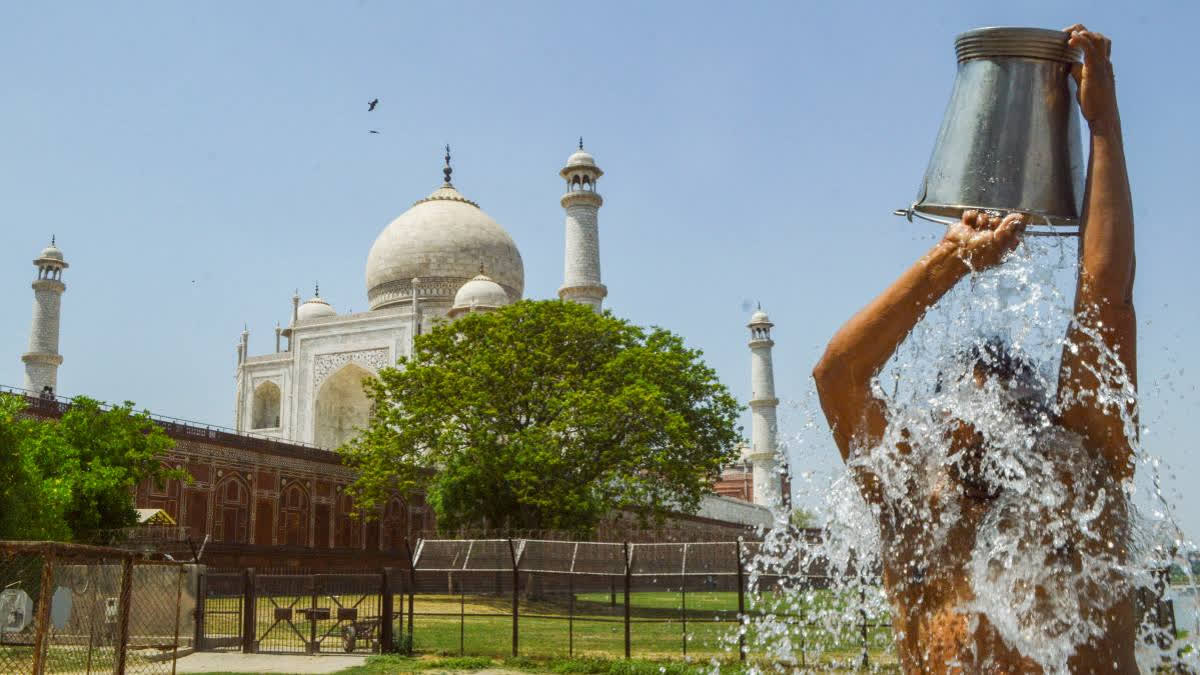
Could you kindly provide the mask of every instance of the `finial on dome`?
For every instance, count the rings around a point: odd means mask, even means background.
[[[452,168],[450,164],[451,157],[450,152],[450,147],[448,144],[444,147],[446,153],[444,157],[446,166],[443,169],[444,177],[444,181],[447,185],[451,184],[451,180]]]
[[[481,275],[485,275],[485,269],[483,261],[481,259],[479,267],[479,274]]]
[[[760,310],[760,312],[762,308],[761,305],[761,301],[757,302],[757,310]]]
[[[56,237],[52,232],[51,246],[55,246],[56,245],[55,240],[56,242]]]
[[[315,282],[314,285],[314,293],[315,297],[320,297],[319,292],[319,282]]]
[[[580,150],[583,150],[583,138],[581,135],[579,138],[579,144],[578,146]]]

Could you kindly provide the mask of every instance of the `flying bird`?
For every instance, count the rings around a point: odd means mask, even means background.
[[[377,130],[371,129],[367,131],[370,134],[379,134],[381,133]]]
[[[368,112],[373,111],[379,103],[379,99],[376,98],[368,102]]]

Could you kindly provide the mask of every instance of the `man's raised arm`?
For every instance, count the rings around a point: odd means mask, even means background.
[[[972,269],[981,270],[998,264],[1017,244],[1026,222],[1022,214],[1011,214],[1003,219],[968,210],[960,222],[950,227],[942,240],[880,295],[841,327],[832,339],[813,373],[822,406],[844,460],[849,460],[855,448],[871,447],[879,442],[886,427],[886,411],[883,403],[871,393],[871,381],[927,310]]]
[[[1130,384],[1136,386],[1136,318],[1133,304],[1134,260],[1134,227],[1132,205],[1110,57],[1111,41],[1077,24],[1069,29],[1071,46],[1082,49],[1085,61],[1073,71],[1079,85],[1079,103],[1090,128],[1090,153],[1079,246],[1079,271],[1075,302],[1075,320],[1069,329],[1062,359],[1058,393],[1064,426],[1082,435],[1088,447],[1104,456],[1119,479],[1132,474],[1131,452],[1119,406],[1130,412],[1134,407],[1123,402],[1107,406],[1095,398],[1101,384],[1096,372],[1112,371],[1103,367],[1105,349],[1116,355],[1128,375]]]

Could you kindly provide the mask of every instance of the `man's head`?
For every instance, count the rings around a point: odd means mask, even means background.
[[[941,393],[946,387],[969,377],[975,387],[981,389],[987,386],[989,381],[994,381],[1007,395],[1009,401],[1016,405],[1022,417],[1035,416],[1046,411],[1047,404],[1045,388],[1039,378],[1039,372],[1034,363],[1014,349],[1004,340],[997,336],[992,336],[959,351],[953,359],[954,367],[950,372],[939,371],[935,392]]]
[[[1004,406],[1016,414],[1023,424],[1031,427],[1042,422],[1048,409],[1045,389],[1040,381],[1037,367],[1001,338],[991,337],[962,350],[956,355],[951,376],[944,371],[938,373],[937,392],[949,387],[965,386],[978,391],[995,385],[1002,393]],[[954,409],[946,412],[953,419],[947,428],[951,474],[963,485],[967,494],[978,497],[992,497],[999,491],[990,470],[985,469],[990,454],[983,434],[973,425],[958,419]]]

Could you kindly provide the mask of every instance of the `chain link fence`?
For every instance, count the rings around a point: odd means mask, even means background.
[[[188,565],[150,561],[126,550],[46,542],[22,542],[0,541],[0,673],[171,673],[180,651],[192,648],[195,608],[195,575]]]

